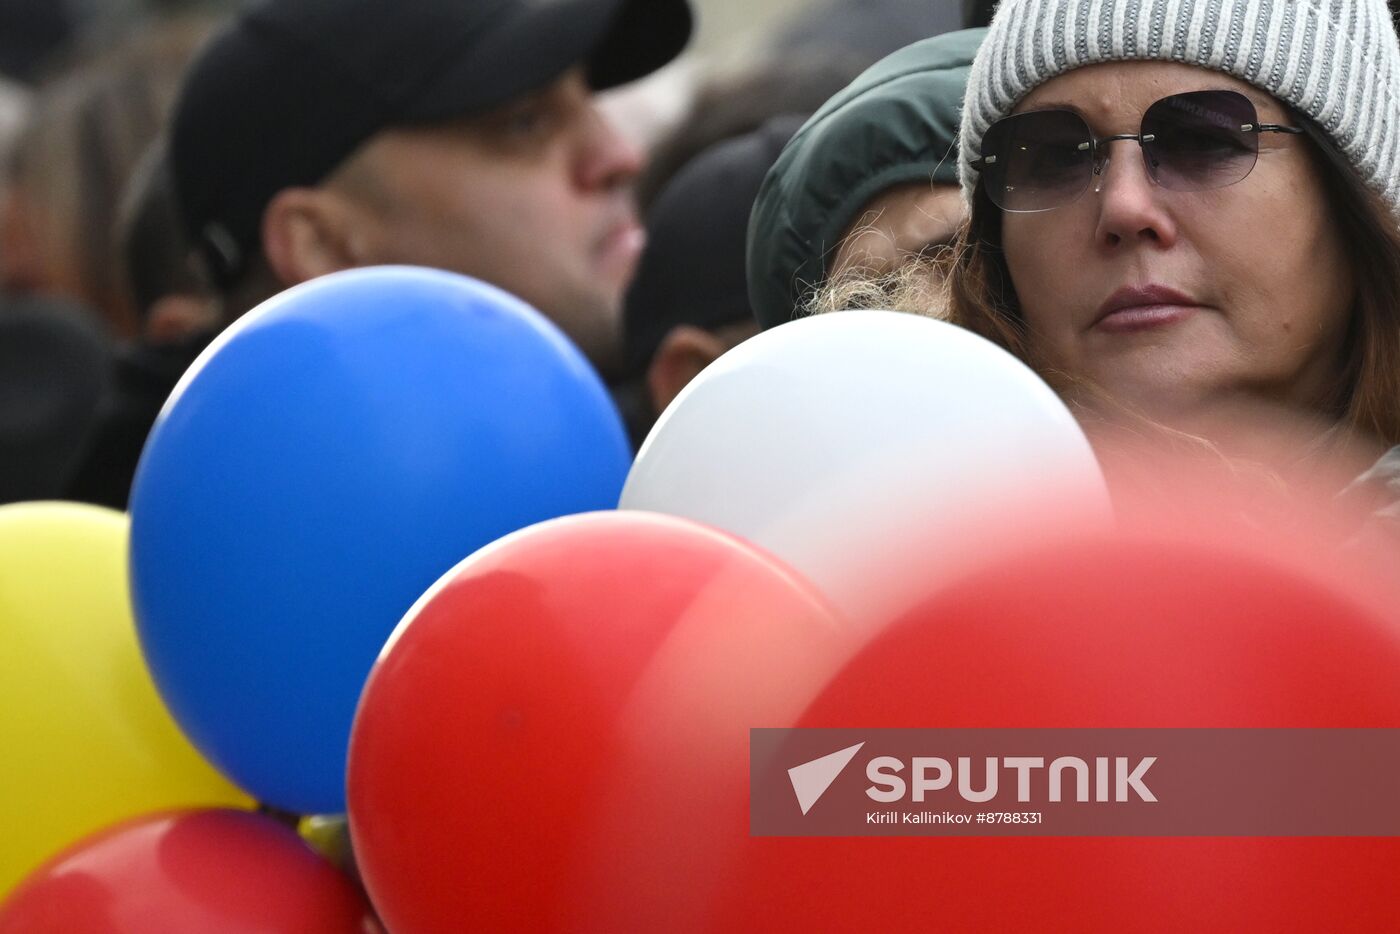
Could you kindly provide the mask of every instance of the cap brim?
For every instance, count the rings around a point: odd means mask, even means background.
[[[649,74],[675,58],[689,41],[693,20],[687,0],[562,0],[556,3],[523,5],[519,12],[497,22],[428,82],[406,107],[404,119],[428,121],[473,114],[496,107],[519,95],[541,88],[575,65],[585,65],[590,86],[600,90],[623,84]]]

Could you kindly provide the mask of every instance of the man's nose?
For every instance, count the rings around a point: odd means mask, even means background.
[[[608,189],[628,184],[641,172],[645,162],[641,149],[623,136],[596,105],[591,105],[578,167],[577,179],[580,187],[587,189]]]

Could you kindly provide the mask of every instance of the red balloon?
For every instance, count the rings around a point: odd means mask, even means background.
[[[800,720],[803,727],[1400,727],[1400,639],[1393,596],[1368,590],[1257,535],[1213,541],[1210,528],[1189,536],[1178,530],[1077,540],[1003,561],[950,588],[883,632],[850,661]],[[1255,838],[889,837],[885,838],[751,838],[730,865],[731,882],[711,914],[685,926],[692,930],[847,931],[938,929],[964,931],[1391,930],[1400,914],[1400,840],[1389,838]]]
[[[786,695],[788,685],[824,681],[848,654],[844,633],[820,595],[779,561],[736,538],[688,521],[639,511],[565,517],[515,533],[468,558],[425,595],[396,631],[367,682],[352,733],[347,780],[351,828],[361,875],[388,928],[398,933],[463,930],[573,930],[588,924],[592,872],[612,854],[601,846],[617,825],[603,826],[620,789],[610,780],[623,761],[663,759],[658,748],[639,749],[624,739],[634,723],[644,723],[660,745],[675,744],[704,759],[706,711],[723,710],[733,697]],[[680,691],[675,708],[693,712],[669,731],[654,730],[652,699]],[[792,723],[814,691],[797,703],[770,702],[769,708]],[[662,842],[654,824],[641,827]]]
[[[314,932],[364,934],[380,929],[358,889],[302,842],[293,831],[268,818],[247,811],[203,810],[150,816],[122,823],[85,839],[33,872],[0,906],[0,934],[189,934],[310,934]]]

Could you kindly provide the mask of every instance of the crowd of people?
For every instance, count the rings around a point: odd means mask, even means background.
[[[337,269],[384,264],[422,265],[474,275],[520,296],[548,315],[583,352],[611,386],[636,444],[685,379],[756,329],[746,293],[744,243],[752,197],[788,135],[872,62],[906,44],[987,17],[989,4],[830,3],[805,11],[772,33],[747,65],[684,54],[695,16],[685,2],[583,4],[579,10],[527,9],[522,5],[328,3],[155,4],[124,31],[118,14],[15,16],[46,54],[31,51],[13,96],[26,108],[7,147],[0,278],[8,294],[51,304],[42,341],[54,359],[89,363],[46,367],[40,382],[15,367],[5,375],[9,426],[0,438],[14,479],[0,492],[0,501],[61,498],[124,508],[146,435],[179,376],[222,329],[273,294]],[[936,140],[908,139],[915,152],[879,158],[905,161],[912,188],[927,165],[945,162],[953,128],[946,122]],[[52,401],[44,418],[19,410],[28,392]],[[960,86],[940,89],[941,110],[954,114]]]
[[[1398,267],[1384,76],[1391,35],[1376,33],[1385,12],[1328,3],[1291,13],[1267,4],[1234,34],[1215,26],[1234,7],[1205,4],[1175,25],[1155,12],[1078,39],[1061,18],[982,61],[967,85],[994,3],[831,2],[803,12],[758,45],[744,63],[684,55],[695,15],[685,2],[582,4],[578,10],[528,9],[516,3],[324,3],[162,4],[127,29],[54,30],[53,15],[25,21],[34,45],[14,57],[9,95],[24,106],[7,139],[0,279],[16,312],[0,318],[18,357],[58,361],[5,372],[3,501],[59,497],[124,508],[145,437],[178,377],[221,329],[282,289],[339,269],[384,264],[422,265],[475,275],[525,298],[557,324],[607,380],[636,445],[686,381],[739,341],[797,316],[852,307],[888,307],[950,319],[1008,348],[1059,389],[1107,448],[1124,425],[1281,470],[1325,460],[1383,489],[1393,472],[1382,454],[1400,439],[1400,330],[1389,272]],[[1215,120],[1281,128],[1183,144],[1231,147],[1235,155],[1172,155],[1165,149],[1184,112],[1163,88],[1197,96]],[[1061,195],[1040,192],[1039,163],[1068,134],[1087,147],[1062,167]],[[1143,172],[1110,132],[1142,129]],[[1335,42],[1352,42],[1365,66],[1333,68]]]
[[[693,379],[743,342],[810,316],[884,309],[956,324],[1010,354],[1052,389],[1088,438],[1114,500],[1147,490],[1171,497],[1170,472],[1189,462],[1219,479],[1263,477],[1285,505],[1293,488],[1326,495],[1341,545],[1383,555],[1400,543],[1400,40],[1390,6],[1376,0],[822,0],[754,42],[742,60],[689,51],[697,19],[691,0],[257,0],[123,5],[123,16],[30,15],[17,48],[0,44],[0,360],[0,503],[61,499],[126,509],[146,442],[179,381],[222,332],[283,291],[343,270],[389,265],[426,267],[472,276],[520,297],[559,328],[606,384],[635,452]],[[1045,464],[1024,464],[1029,489]]]

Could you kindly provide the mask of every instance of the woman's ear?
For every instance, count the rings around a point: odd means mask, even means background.
[[[703,329],[689,325],[678,325],[668,332],[656,351],[648,368],[646,377],[648,389],[654,409],[658,413],[664,410],[686,385],[707,366],[724,353],[729,345],[720,338]]]
[[[332,272],[363,265],[356,253],[354,212],[350,203],[332,188],[288,188],[277,193],[264,210],[262,222],[263,249],[270,268],[281,283],[288,287]]]

